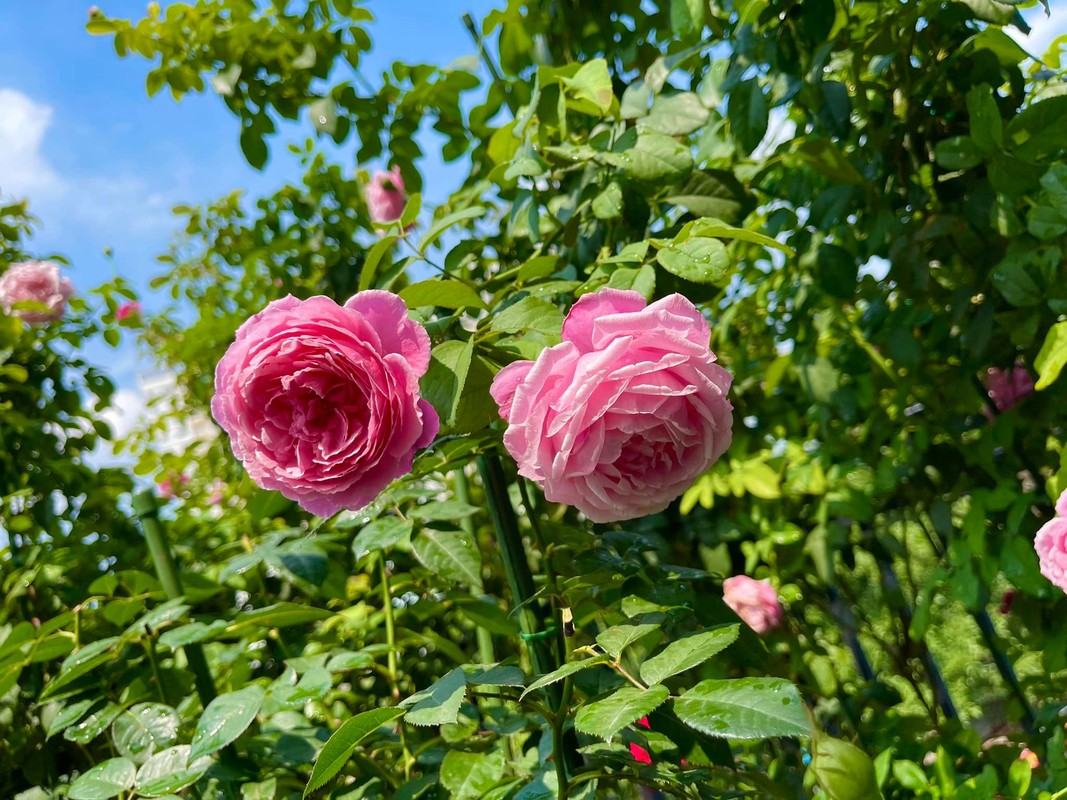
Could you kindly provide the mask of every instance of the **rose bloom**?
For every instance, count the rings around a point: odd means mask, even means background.
[[[1013,408],[1019,401],[1033,394],[1035,389],[1034,383],[1029,371],[1022,365],[1021,361],[1017,361],[1014,367],[1010,369],[1003,369],[995,367],[988,368],[982,380],[988,395],[996,407],[998,412],[1006,412]]]
[[[776,591],[769,582],[755,580],[743,574],[727,578],[723,583],[724,601],[744,622],[758,634],[763,634],[775,628],[781,623],[784,612]]]
[[[75,293],[69,279],[61,277],[58,266],[52,262],[32,261],[11,265],[0,279],[0,303],[5,311],[32,324],[46,323],[61,318],[65,310],[67,301]],[[34,303],[37,307],[12,309],[18,303]]]
[[[1046,578],[1063,591],[1067,592],[1067,491],[1063,491],[1056,503],[1056,516],[1044,524],[1035,537],[1034,546],[1038,556],[1040,571]]]
[[[580,297],[564,321],[561,344],[543,350],[535,361],[518,361],[504,368],[495,378],[490,391],[508,425],[503,444],[518,463],[519,473],[541,485],[548,500],[575,506],[595,523],[636,518],[663,510],[720,457],[731,441],[732,407],[727,397],[732,378],[709,348],[710,331],[707,321],[690,301],[677,293],[649,305],[638,292],[607,289]]]
[[[376,223],[390,223],[399,219],[405,207],[406,197],[404,182],[398,167],[394,167],[390,172],[377,172],[366,187],[365,194],[371,219]]]
[[[131,301],[118,306],[115,313],[116,320],[120,322],[132,318],[141,316],[142,308],[140,303],[136,301]]]
[[[211,413],[230,437],[233,452],[260,487],[277,490],[313,514],[328,516],[341,509],[359,509],[372,501],[394,479],[410,471],[416,450],[430,443],[440,424],[434,408],[419,396],[419,379],[429,365],[430,338],[422,327],[408,318],[406,306],[398,296],[384,291],[362,291],[342,306],[322,295],[302,301],[290,296],[273,302],[238,328],[236,339],[217,366]]]

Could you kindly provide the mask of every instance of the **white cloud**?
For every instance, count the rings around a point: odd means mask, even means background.
[[[60,179],[41,151],[43,140],[52,120],[53,110],[50,106],[34,101],[26,95],[12,89],[0,88],[0,194],[6,197],[20,197],[54,193],[61,185]]]

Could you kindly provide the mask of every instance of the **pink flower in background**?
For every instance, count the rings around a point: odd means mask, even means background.
[[[131,301],[118,306],[115,313],[116,320],[120,322],[131,318],[135,318],[140,316],[142,312],[142,308],[140,303],[136,301]]]
[[[744,622],[758,634],[766,633],[780,625],[784,613],[776,591],[769,582],[755,580],[743,574],[727,578],[723,583],[724,601]]]
[[[169,476],[158,482],[157,485],[160,497],[165,500],[173,499],[182,486],[187,483],[188,479],[185,475],[181,474]]]
[[[1067,491],[1064,491],[1057,500],[1055,517],[1043,525],[1036,535],[1034,544],[1039,560],[1040,571],[1047,579],[1062,590],[1067,592]]]
[[[32,324],[46,323],[61,318],[65,310],[67,301],[75,293],[69,279],[61,276],[58,265],[50,262],[32,261],[11,265],[0,279],[0,303],[5,311]],[[38,307],[12,309],[18,303],[33,303]]]
[[[677,293],[649,305],[638,292],[605,289],[580,297],[564,321],[561,344],[543,350],[535,361],[518,361],[504,368],[495,378],[490,391],[508,425],[503,442],[519,466],[519,473],[541,485],[548,500],[573,505],[596,523],[636,518],[663,510],[720,457],[731,441],[732,407],[727,397],[732,379],[709,348],[710,331],[707,321],[690,301]]]
[[[365,189],[365,194],[371,219],[376,223],[390,223],[399,219],[404,209],[406,201],[405,186],[399,168],[394,166],[390,172],[377,172]]]
[[[1013,408],[1018,402],[1034,393],[1034,383],[1029,371],[1023,366],[1021,361],[1017,361],[1014,367],[1010,369],[1003,369],[996,367],[990,367],[983,378],[983,383],[998,412],[1006,412]]]
[[[235,340],[217,366],[211,413],[230,437],[232,448],[258,486],[279,491],[313,514],[328,516],[341,509],[359,509],[372,501],[394,479],[411,471],[415,451],[431,442],[440,424],[434,408],[419,396],[419,379],[429,366],[430,340],[422,326],[408,319],[405,303],[396,295],[383,291],[362,291],[342,306],[322,295],[302,301],[290,296],[275,301],[240,326]]]
[[[1030,765],[1031,769],[1037,769],[1040,765],[1040,759],[1038,755],[1028,748],[1024,748],[1020,753],[1018,760],[1026,761]]]
[[[1003,615],[1010,614],[1015,601],[1018,595],[1018,591],[1014,589],[1011,589],[1004,592],[1002,596],[1001,601],[998,608],[998,612]]]
[[[212,485],[212,492],[206,500],[206,503],[213,506],[221,504],[224,498],[224,494],[225,484],[220,480],[216,479]]]

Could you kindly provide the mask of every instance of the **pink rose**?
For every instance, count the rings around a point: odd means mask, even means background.
[[[1040,572],[1051,582],[1067,593],[1067,491],[1063,491],[1056,503],[1056,516],[1044,524],[1035,537],[1034,546],[1039,558]]]
[[[11,265],[0,279],[0,303],[5,311],[32,324],[46,323],[61,318],[65,310],[67,300],[75,293],[68,278],[61,277],[58,266],[52,262],[32,261]],[[19,303],[33,304],[30,308],[12,309]]]
[[[377,172],[365,189],[366,199],[372,221],[376,223],[388,223],[398,221],[405,207],[406,197],[404,182],[398,167],[394,167],[390,172]]]
[[[508,425],[503,442],[519,466],[520,474],[540,484],[549,500],[575,506],[595,523],[635,518],[663,510],[720,457],[731,441],[732,407],[727,397],[732,378],[709,348],[710,330],[707,321],[690,301],[677,293],[649,305],[638,292],[605,289],[579,298],[564,321],[562,343],[542,351],[535,361],[518,361],[504,368],[495,378],[490,391]]]
[[[142,308],[140,303],[136,301],[131,301],[118,306],[115,313],[116,320],[120,322],[131,318],[135,318],[140,316],[142,312]]]
[[[429,444],[440,426],[434,407],[419,397],[419,378],[429,366],[430,339],[422,326],[408,319],[404,302],[392,293],[374,290],[357,293],[343,307],[322,295],[302,301],[290,296],[277,300],[241,325],[233,342],[217,366],[211,413],[229,435],[233,451],[258,486],[279,491],[313,514],[328,516],[341,509],[359,509],[372,501],[392,480],[411,471],[415,450]]]
[[[726,579],[723,583],[724,602],[751,628],[760,635],[775,628],[781,623],[784,613],[776,591],[769,582],[755,580],[745,575],[738,575]]]
[[[983,378],[983,383],[998,412],[1007,412],[1021,400],[1034,393],[1034,382],[1028,370],[1023,366],[1021,361],[1017,361],[1014,367],[1010,369],[1003,369],[995,367],[990,367]]]

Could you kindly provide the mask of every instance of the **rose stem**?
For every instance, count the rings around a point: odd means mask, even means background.
[[[183,595],[182,585],[172,556],[168,547],[163,529],[158,517],[156,500],[151,490],[145,490],[133,496],[132,507],[142,529],[158,577],[168,598],[172,599]],[[204,709],[216,696],[216,688],[200,643],[195,643],[183,646],[184,653],[190,669],[193,673],[196,690]]]
[[[394,701],[400,698],[399,677],[394,613],[388,569],[384,552],[379,552],[378,557],[378,563],[383,605],[383,611],[385,618],[387,645],[387,666]],[[403,765],[405,780],[410,780],[410,768],[412,759],[407,746],[404,726],[400,724],[399,729],[400,741],[403,754]]]
[[[507,480],[498,455],[490,454],[479,458],[478,465],[499,548],[502,554],[509,587],[522,632],[535,672],[542,675],[554,671],[557,664],[545,638],[554,623],[544,612],[535,599],[536,589],[519,528],[518,520],[508,494]],[[564,800],[569,796],[566,765],[573,762],[575,754],[571,748],[564,747],[563,727],[567,709],[563,706],[564,696],[556,685],[546,687],[551,707],[556,708],[556,715],[549,722],[552,727],[554,755],[559,783],[558,796]]]
[[[475,631],[479,657],[483,664],[490,664],[496,661],[491,634],[488,630],[477,624]],[[470,495],[468,479],[462,467],[454,471],[454,488],[456,499],[461,502],[470,506]],[[475,528],[472,520],[468,515],[461,519],[460,525],[463,531],[469,535],[476,546]],[[472,586],[473,593],[479,601],[485,601],[484,587],[479,580],[478,586]]]

